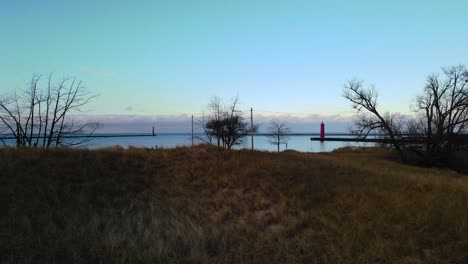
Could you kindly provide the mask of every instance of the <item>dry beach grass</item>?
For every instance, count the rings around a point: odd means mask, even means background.
[[[391,152],[383,149],[345,149],[331,153],[314,154],[293,152],[271,153],[244,150],[224,152],[210,146],[199,146],[192,148],[159,149],[113,148],[98,150],[26,150],[0,149],[0,183],[2,211],[1,222],[0,263],[175,263],[417,263],[468,263],[468,178],[447,169],[421,168],[398,164]]]

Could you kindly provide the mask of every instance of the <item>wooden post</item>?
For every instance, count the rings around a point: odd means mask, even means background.
[[[254,132],[253,121],[253,110],[251,107],[251,149],[254,150],[254,140],[253,136]]]

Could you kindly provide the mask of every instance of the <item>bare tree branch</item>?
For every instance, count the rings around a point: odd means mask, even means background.
[[[227,106],[223,105],[218,97],[213,97],[209,105],[211,114],[202,120],[203,124],[200,125],[205,133],[204,142],[213,142],[213,139],[216,139],[218,147],[222,145],[223,149],[230,149],[235,145],[243,144],[244,137],[248,135],[252,129],[246,121],[245,116],[237,107],[238,103],[238,99],[237,97]],[[254,131],[257,131],[254,126]]]
[[[280,145],[282,144],[286,144],[288,142],[289,138],[288,133],[290,133],[290,129],[286,124],[284,121],[272,120],[268,128],[269,136],[268,134],[269,141],[268,139],[269,143],[277,146],[277,150],[279,153],[280,149]]]
[[[48,82],[46,89],[39,89],[40,75],[34,75],[31,80],[30,87],[19,95],[15,90],[14,96],[3,96],[0,100],[0,129],[9,131],[16,140],[18,146],[27,147],[39,146],[40,140],[42,139],[41,147],[46,148],[64,146],[72,146],[79,145],[87,141],[97,128],[99,128],[99,124],[95,123],[87,123],[81,124],[73,122],[72,114],[82,111],[84,106],[88,104],[95,96],[88,93],[82,85],[81,81],[75,79],[69,80],[65,79],[55,86],[52,85],[52,75],[49,75]],[[82,139],[70,142],[70,135],[81,135]]]
[[[464,65],[442,68],[443,76],[432,74],[427,77],[423,93],[417,97],[411,108],[417,115],[412,119],[404,119],[394,114],[381,115],[377,109],[377,96],[373,88],[364,89],[361,82],[353,80],[345,84],[344,97],[350,101],[358,113],[365,111],[366,113],[357,118],[353,132],[358,136],[367,137],[371,132],[384,133],[392,143],[393,147],[399,152],[402,159],[409,150],[424,158],[428,164],[442,162],[448,159],[454,151],[468,148],[467,136],[468,128],[468,71]]]

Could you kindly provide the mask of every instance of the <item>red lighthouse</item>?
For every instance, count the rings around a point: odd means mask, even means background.
[[[325,126],[323,122],[321,122],[320,129],[320,141],[323,142],[325,137]]]

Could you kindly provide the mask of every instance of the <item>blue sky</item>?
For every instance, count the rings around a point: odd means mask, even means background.
[[[229,100],[238,94],[243,109],[252,107],[266,120],[272,112],[281,112],[282,117],[300,119],[312,114],[315,119],[336,119],[337,114],[347,118],[353,113],[349,103],[341,96],[344,82],[355,77],[377,87],[382,110],[408,113],[412,98],[422,90],[426,75],[439,71],[440,67],[468,63],[468,17],[468,1],[249,1],[48,1],[0,0],[0,92],[4,93],[25,88],[33,73],[52,73],[58,79],[74,76],[83,80],[89,90],[100,95],[89,107],[88,115],[165,116],[197,115],[205,111],[211,97],[216,96]]]

